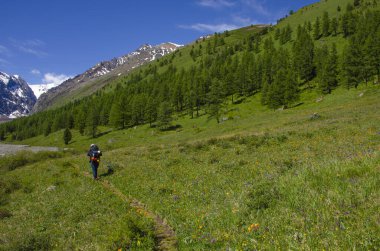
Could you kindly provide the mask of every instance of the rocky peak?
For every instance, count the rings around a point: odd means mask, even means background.
[[[36,98],[32,90],[27,83],[27,82],[17,75],[12,76],[4,72],[0,72],[0,117],[16,118],[28,115],[31,111],[33,107],[36,102]]]

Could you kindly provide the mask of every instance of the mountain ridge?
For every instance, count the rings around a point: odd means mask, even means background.
[[[128,74],[131,71],[145,64],[160,58],[175,51],[183,46],[172,42],[166,42],[155,46],[148,44],[144,44],[132,52],[119,57],[116,57],[108,61],[101,61],[81,74],[76,75],[75,77],[67,80],[58,86],[51,88],[45,93],[41,94],[34,107],[32,112],[38,112],[60,103],[65,97],[69,97],[74,93],[80,93],[80,90],[85,88],[90,91],[79,94],[82,96],[86,96],[95,92],[107,84],[109,80],[115,77]]]

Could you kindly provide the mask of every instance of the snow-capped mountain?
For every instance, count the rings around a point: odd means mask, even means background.
[[[31,111],[37,99],[32,90],[26,82],[26,81],[17,75],[12,76],[7,74],[3,72],[0,72],[0,117],[16,118],[28,115]]]
[[[41,111],[51,106],[52,106],[60,100],[70,100],[74,93],[76,97],[79,97],[89,95],[95,92],[107,84],[111,78],[117,77],[121,75],[125,75],[134,69],[145,64],[160,58],[175,51],[182,46],[184,46],[169,42],[168,43],[164,43],[154,46],[147,44],[143,45],[135,51],[120,57],[114,58],[108,61],[104,61],[97,64],[85,72],[65,81],[60,85],[49,90],[41,95],[38,100],[33,109],[33,112]]]
[[[173,52],[184,45],[180,45],[173,43],[169,42],[154,46],[147,44],[143,45],[135,51],[126,55],[112,59],[113,60],[101,62],[96,65],[82,74],[77,76],[73,79],[77,82],[81,82],[85,81],[89,79],[96,78],[107,74],[119,67],[127,64],[131,65],[131,70],[146,63],[162,57]]]
[[[35,85],[30,84],[29,86],[33,91],[37,99],[44,93],[45,93],[50,89],[57,86],[56,84],[42,84],[38,85],[37,83],[37,85],[33,84]]]

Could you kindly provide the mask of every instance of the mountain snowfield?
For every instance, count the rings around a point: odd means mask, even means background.
[[[3,72],[0,72],[0,116],[10,118],[12,119],[28,115],[31,111],[37,99],[32,90],[27,83],[27,82],[17,75],[13,75],[13,76]]]
[[[57,84],[42,84],[38,85],[33,84],[29,84],[29,86],[33,91],[37,99],[44,93],[46,93],[48,90],[57,86]]]

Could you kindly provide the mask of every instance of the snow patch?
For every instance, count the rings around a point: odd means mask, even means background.
[[[13,119],[25,116],[26,115],[21,113],[17,110],[15,111],[8,116],[9,118]]]
[[[184,45],[177,44],[172,42],[168,42],[168,44],[171,44],[177,47],[183,47]]]
[[[0,73],[0,81],[1,81],[6,85],[9,83],[10,77],[8,74],[1,72]]]
[[[42,94],[46,92],[50,89],[56,86],[55,84],[48,84],[34,85],[30,84],[29,86],[32,90],[37,98],[39,98]]]

